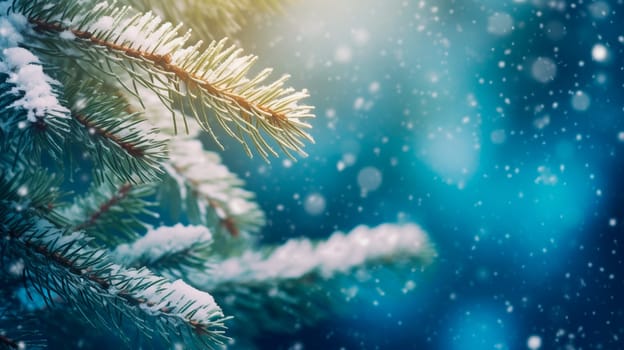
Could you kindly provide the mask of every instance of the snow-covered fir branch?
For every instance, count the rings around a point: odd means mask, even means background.
[[[216,225],[214,232],[216,239],[221,239],[222,232],[235,237],[258,232],[265,222],[265,215],[257,203],[253,193],[243,188],[245,182],[224,165],[219,154],[204,149],[202,142],[198,138],[202,131],[193,120],[185,121],[186,134],[177,134],[171,124],[170,116],[163,112],[160,101],[150,90],[140,89],[145,109],[145,115],[150,124],[161,131],[160,136],[166,140],[169,158],[163,167],[167,175],[164,186],[159,187],[160,197],[167,198],[168,205],[181,207],[191,222],[206,225]]]
[[[220,309],[209,294],[199,291],[180,280],[172,282],[155,275],[146,268],[137,269],[126,268],[111,262],[107,257],[108,252],[90,247],[90,238],[78,231],[67,235],[45,219],[29,219],[21,212],[15,212],[11,203],[4,202],[0,204],[0,234],[3,238],[3,248],[12,255],[28,257],[25,261],[25,275],[38,289],[40,294],[52,305],[55,301],[49,291],[53,292],[75,308],[89,321],[94,313],[98,321],[112,328],[121,330],[119,321],[106,315],[110,305],[136,325],[138,330],[152,336],[162,336],[173,342],[178,337],[191,343],[221,342],[224,317]],[[177,327],[182,332],[170,332]]]
[[[433,255],[433,249],[424,231],[414,224],[397,225],[385,224],[373,228],[358,226],[347,234],[336,232],[325,241],[313,242],[308,239],[293,239],[275,248],[268,254],[257,251],[247,251],[243,255],[227,259],[215,266],[213,274],[200,283],[207,290],[211,290],[223,283],[235,283],[240,284],[274,280],[297,279],[310,274],[318,274],[320,278],[327,279],[337,274],[348,272],[352,269],[387,261],[401,262],[403,260],[413,261],[417,260],[428,261]]]
[[[121,244],[113,251],[112,258],[125,266],[139,267],[145,266],[154,271],[178,278],[185,276],[190,271],[201,271],[205,273],[210,266],[211,245],[213,240],[212,235],[206,227],[200,226],[185,226],[178,224],[171,227],[159,227],[155,229],[150,229],[144,236],[129,244]]]
[[[182,35],[178,33],[181,27],[162,22],[161,18],[149,12],[144,14],[137,13],[127,6],[119,6],[115,3],[100,2],[95,7],[88,3],[63,1],[70,10],[61,11],[62,6],[46,6],[46,1],[15,1],[14,8],[22,12],[38,33],[52,37],[69,32],[74,39],[62,42],[70,47],[83,53],[77,60],[83,60],[103,71],[110,70],[113,65],[133,78],[133,86],[140,85],[152,90],[164,101],[169,101],[178,106],[189,106],[181,112],[195,117],[202,127],[217,140],[215,125],[242,144],[248,154],[252,154],[250,144],[254,145],[261,156],[278,155],[268,140],[277,141],[277,146],[291,157],[293,152],[305,155],[303,149],[305,142],[313,142],[312,137],[304,130],[311,127],[306,120],[314,117],[311,106],[298,103],[309,96],[306,90],[297,91],[285,85],[288,75],[267,83],[272,70],[266,69],[249,78],[248,74],[257,58],[252,55],[243,55],[241,50],[223,40],[211,42],[205,49],[201,41],[189,46],[190,32]],[[160,82],[164,89],[154,87],[154,81]],[[59,49],[59,55],[70,49]],[[138,94],[137,88],[130,88],[133,93]]]
[[[127,347],[141,347],[145,341],[162,339],[175,347],[221,349],[229,339],[224,328],[240,320],[247,328],[276,330],[295,319],[315,320],[331,310],[326,301],[338,278],[362,272],[374,274],[378,265],[398,270],[426,265],[435,253],[425,233],[417,225],[383,225],[373,228],[361,226],[348,233],[335,233],[325,241],[293,239],[278,247],[257,246],[266,216],[240,177],[229,170],[218,153],[206,149],[201,138],[207,134],[219,144],[221,133],[236,139],[250,156],[255,152],[264,158],[280,153],[305,155],[305,144],[314,141],[307,131],[314,107],[307,105],[308,92],[287,87],[288,75],[272,80],[269,67],[254,74],[256,58],[224,40],[188,44],[197,36],[212,37],[207,33],[184,31],[179,17],[196,6],[227,33],[236,32],[255,10],[276,12],[282,0],[180,1],[169,12],[160,0],[99,1],[93,0],[0,0],[0,259],[1,266],[10,266],[11,274],[0,287],[0,304],[22,308],[27,302],[15,297],[19,290],[41,304],[30,309],[34,317],[75,326],[75,346],[92,347],[96,335],[86,329],[108,332],[126,341]],[[20,347],[19,331],[0,327],[0,346]],[[65,344],[67,334],[47,332],[49,340]],[[142,13],[129,6],[137,3]],[[18,286],[16,276],[26,283]]]

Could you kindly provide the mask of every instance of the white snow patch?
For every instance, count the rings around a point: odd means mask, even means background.
[[[383,259],[390,259],[402,256],[414,257],[426,255],[428,251],[428,241],[427,236],[421,228],[413,224],[399,225],[385,224],[374,228],[359,226],[347,234],[336,232],[326,241],[315,244],[306,239],[297,239],[289,240],[266,257],[255,251],[248,251],[240,256],[227,259],[214,267],[215,275],[211,276],[211,280],[202,282],[211,285],[230,281],[239,282],[278,279],[298,278],[317,270],[323,277],[328,278],[338,273],[347,271],[363,264]]]
[[[24,93],[22,97],[13,103],[9,108],[24,108],[27,112],[27,120],[34,123],[38,118],[52,115],[59,115],[59,113],[68,113],[69,111],[59,103],[51,86],[60,84],[45,74],[37,56],[28,50],[18,46],[24,39],[20,33],[26,30],[27,23],[26,18],[18,14],[13,14],[0,18],[0,46],[2,54],[0,58],[0,72],[9,75],[7,82],[15,85],[10,93],[17,95]],[[1,4],[0,11],[6,11],[6,4]]]
[[[64,30],[66,31],[62,31],[59,35],[60,38],[66,40],[73,40],[77,37],[69,30]]]
[[[114,253],[118,260],[127,263],[135,260],[138,258],[146,259],[149,261],[156,261],[164,255],[182,251],[189,248],[198,243],[212,241],[212,236],[210,232],[206,227],[200,226],[185,226],[178,224],[169,228],[165,226],[150,230],[142,237],[131,244],[123,244],[118,246]]]

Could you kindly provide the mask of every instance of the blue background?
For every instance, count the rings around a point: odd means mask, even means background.
[[[385,222],[416,222],[426,229],[439,254],[430,267],[415,277],[416,289],[403,294],[404,279],[385,273],[355,301],[351,301],[337,316],[291,335],[267,334],[257,341],[265,349],[518,349],[537,348],[538,339],[543,349],[624,349],[622,246],[624,218],[622,203],[624,163],[624,65],[624,5],[622,1],[509,0],[469,1],[294,1],[282,14],[247,27],[240,40],[246,49],[261,56],[259,66],[274,66],[279,73],[290,72],[292,86],[309,88],[317,115],[312,132],[317,143],[306,148],[310,156],[295,163],[279,159],[267,164],[257,158],[250,162],[233,142],[224,153],[225,163],[246,179],[248,189],[254,191],[270,222],[263,231],[263,242],[278,243],[295,236],[324,238],[337,229],[346,231],[359,224],[376,225]],[[357,182],[362,170],[380,175],[380,187],[366,190],[371,181]]]

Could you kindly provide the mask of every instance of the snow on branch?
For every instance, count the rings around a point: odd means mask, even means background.
[[[50,115],[67,118],[68,110],[58,102],[56,90],[60,84],[45,74],[39,58],[27,49],[17,46],[24,42],[23,32],[27,30],[27,19],[19,14],[12,13],[11,15],[0,17],[0,72],[8,75],[7,82],[16,86],[9,93],[22,96],[11,105],[12,108],[24,108],[27,112],[27,120],[32,123],[36,122],[40,118]],[[8,1],[0,5],[0,11],[7,13]]]
[[[213,152],[205,151],[200,141],[191,139],[174,139],[169,145],[170,164],[166,169],[167,173],[174,179],[180,182],[180,188],[187,186],[191,189],[180,194],[184,202],[185,196],[190,195],[196,197],[200,208],[202,220],[206,220],[208,209],[217,217],[218,225],[224,228],[233,236],[237,236],[242,232],[256,232],[264,223],[264,214],[254,200],[254,194],[240,187],[245,183],[222,164],[220,156]]]
[[[183,108],[182,113],[194,116],[204,130],[208,131],[218,143],[214,128],[218,126],[242,144],[248,154],[252,155],[249,143],[253,144],[261,156],[266,159],[270,155],[278,155],[267,139],[273,140],[289,157],[294,152],[304,155],[304,141],[313,142],[312,137],[304,130],[310,127],[306,120],[313,117],[311,106],[298,104],[309,95],[305,90],[297,91],[285,86],[288,76],[267,82],[272,69],[265,69],[250,78],[248,74],[257,58],[251,55],[243,55],[241,50],[227,44],[225,40],[214,41],[204,48],[201,41],[191,46],[185,45],[191,36],[189,31],[182,35],[177,34],[181,27],[166,23],[151,13],[136,13],[129,7],[117,7],[115,3],[104,2],[88,7],[78,2],[62,1],[64,6],[47,6],[45,1],[17,0],[13,8],[23,12],[37,32],[49,35],[70,32],[76,40],[64,40],[84,52],[82,59],[110,74],[112,65],[125,71],[132,81],[132,85],[142,85],[156,93],[173,112],[175,108]],[[155,81],[162,83],[162,87],[154,85]],[[130,88],[134,94],[138,94],[135,88]],[[72,9],[59,11],[67,6]]]
[[[217,240],[223,237],[223,233],[235,237],[257,232],[265,223],[265,215],[255,200],[255,194],[243,188],[245,182],[224,165],[219,154],[204,149],[202,142],[197,139],[201,130],[193,120],[185,121],[188,134],[175,134],[170,122],[170,117],[163,113],[162,104],[152,92],[146,89],[139,89],[145,108],[144,114],[147,121],[161,132],[160,136],[167,141],[169,159],[163,167],[167,175],[164,186],[158,186],[160,201],[173,212],[183,209],[191,223],[207,225],[213,228],[213,234]]]
[[[229,258],[214,266],[214,274],[210,275],[210,280],[204,281],[206,290],[211,290],[220,284],[232,282],[237,284],[252,283],[263,281],[300,278],[310,274],[318,274],[322,279],[327,279],[337,274],[346,273],[357,267],[373,265],[377,263],[388,264],[396,264],[402,261],[429,260],[434,252],[424,231],[414,224],[397,225],[385,224],[374,228],[359,226],[347,234],[336,232],[327,240],[315,244],[307,239],[293,239],[276,248],[268,255],[255,251],[248,251],[238,257]]]
[[[21,257],[26,257],[25,274],[50,305],[57,302],[50,292],[54,292],[80,313],[95,327],[104,326],[123,334],[120,316],[130,319],[139,330],[149,336],[160,336],[169,341],[181,340],[187,343],[213,348],[223,343],[224,316],[221,310],[210,295],[194,288],[179,280],[173,282],[153,274],[146,268],[136,270],[111,263],[107,257],[107,251],[92,248],[89,239],[81,232],[74,232],[67,235],[43,218],[30,218],[25,215],[28,211],[15,212],[9,202],[0,202],[0,234],[2,238],[3,251]]]
[[[2,49],[2,54],[0,62],[0,72],[8,75],[6,82],[15,85],[10,93],[23,96],[11,104],[10,108],[22,108],[27,111],[27,120],[31,123],[36,123],[38,118],[43,118],[47,116],[54,116],[62,118],[67,118],[68,109],[61,105],[58,100],[55,90],[60,84],[45,74],[38,58],[28,50],[20,47],[11,47]]]
[[[125,266],[135,267],[140,266],[145,266],[154,271],[165,273],[178,278],[184,276],[187,271],[194,270],[205,271],[208,267],[208,261],[211,251],[212,235],[206,227],[200,226],[185,226],[178,224],[171,227],[162,227],[151,229],[142,237],[130,244],[119,245],[113,252],[113,259]]]
[[[252,336],[267,331],[286,331],[295,329],[294,325],[311,324],[325,317],[358,294],[358,285],[373,277],[378,277],[378,271],[393,271],[402,276],[407,270],[411,274],[425,266],[435,254],[426,233],[414,224],[399,225],[385,224],[374,228],[359,226],[347,234],[339,232],[333,234],[328,240],[314,243],[306,239],[291,240],[282,245],[264,253],[250,250],[240,256],[227,259],[213,265],[211,273],[190,275],[189,280],[195,285],[210,292],[222,306],[227,313],[236,315],[238,326],[243,323],[244,327],[237,327],[232,331]]]
[[[26,18],[21,15],[12,13],[0,17],[0,110],[2,114],[0,121],[0,133],[3,145],[12,152],[25,152],[30,154],[32,148],[37,151],[44,149],[57,155],[61,153],[62,138],[68,131],[69,110],[58,100],[60,83],[46,74],[38,57],[29,50],[21,46],[25,41],[23,33],[28,31]],[[2,2],[0,6],[0,12],[6,13],[10,2]]]

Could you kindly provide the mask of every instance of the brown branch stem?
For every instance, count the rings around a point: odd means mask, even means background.
[[[96,126],[95,123],[90,122],[86,116],[77,113],[73,113],[72,115],[74,119],[89,130],[93,130],[95,134],[99,135],[111,141],[116,144],[123,149],[129,154],[134,157],[139,158],[145,156],[145,152],[134,144],[129,142],[125,142],[118,136],[111,132],[105,130]]]
[[[132,184],[126,183],[121,187],[113,197],[109,198],[106,202],[102,203],[96,211],[91,214],[87,220],[75,226],[72,230],[74,231],[78,231],[94,225],[101,216],[110,210],[113,206],[117,204],[121,201],[126,198],[132,188]]]

